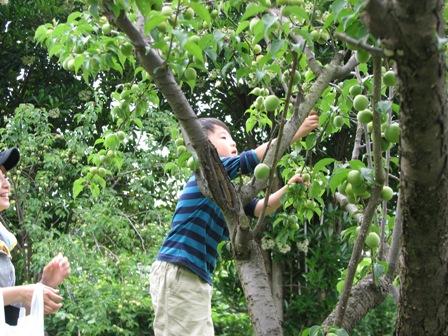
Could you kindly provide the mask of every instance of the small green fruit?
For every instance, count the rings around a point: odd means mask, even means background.
[[[273,95],[268,95],[264,100],[264,106],[266,110],[266,111],[271,112],[275,110],[279,105],[280,104],[280,100],[277,96]]]
[[[74,58],[69,58],[67,62],[67,70],[72,71],[76,70],[75,69],[75,62]]]
[[[371,250],[375,249],[379,246],[380,242],[380,238],[377,233],[373,232],[370,232],[367,236],[365,242],[365,243]]]
[[[388,186],[383,186],[383,188],[381,192],[381,197],[384,201],[388,201],[392,199],[393,197],[393,189]]]
[[[126,135],[124,131],[118,131],[116,134],[119,140],[122,141],[124,140]]]
[[[260,20],[258,17],[255,17],[251,19],[249,26],[249,29],[253,34],[255,27]]]
[[[161,33],[165,33],[168,29],[168,23],[165,21],[160,22],[157,26],[158,29]]]
[[[373,115],[372,111],[368,109],[365,109],[357,113],[357,119],[360,123],[365,124],[367,124],[373,120]]]
[[[98,169],[98,175],[102,177],[105,177],[107,172],[107,170],[105,168],[101,167],[99,168]]]
[[[185,19],[190,20],[194,17],[194,10],[190,7],[188,8],[187,8],[183,15]]]
[[[259,54],[261,53],[262,49],[260,45],[259,44],[255,44],[253,48],[254,53],[258,55]]]
[[[177,147],[176,152],[179,156],[180,155],[185,152],[186,152],[186,147],[183,145],[181,145]]]
[[[101,28],[103,34],[108,35],[110,34],[112,29],[110,24],[108,23],[106,23],[102,25]]]
[[[197,171],[197,170],[199,167],[199,163],[197,159],[192,156],[187,160],[187,167],[193,171]]]
[[[362,95],[360,94],[355,97],[353,101],[353,107],[358,111],[364,110],[368,107],[369,103],[369,102],[368,98],[364,95]]]
[[[264,163],[260,163],[255,167],[254,174],[256,179],[259,180],[266,180],[270,173],[270,167]]]
[[[364,88],[360,85],[356,84],[352,86],[351,86],[349,90],[349,92],[350,96],[354,97],[361,94],[363,89]]]
[[[163,6],[161,10],[161,14],[167,16],[171,16],[173,14],[173,10],[171,6]]]
[[[190,67],[185,70],[184,75],[187,81],[192,81],[196,80],[197,76],[197,73],[195,69]]]
[[[347,177],[347,181],[353,186],[357,186],[362,184],[363,183],[363,179],[361,174],[359,170],[352,170],[348,173]]]
[[[175,141],[175,145],[178,146],[184,145],[184,141],[183,138],[177,138]]]
[[[396,143],[399,141],[400,135],[400,127],[398,123],[391,123],[385,130],[385,139],[392,143]]]
[[[387,86],[394,86],[396,83],[396,76],[394,71],[390,70],[391,71],[387,71],[383,76],[383,83]]]
[[[98,167],[91,167],[90,166],[89,171],[92,175],[96,175],[98,172]]]
[[[302,181],[305,183],[311,182],[310,181],[310,174],[306,173],[304,173],[300,176],[302,177]]]
[[[210,14],[213,19],[217,18],[219,14],[218,10],[217,9],[213,9]]]
[[[370,54],[366,51],[362,49],[358,50],[357,50],[356,54],[356,58],[359,64],[360,63],[367,63],[370,57]]]
[[[367,129],[368,133],[371,133],[373,130],[373,122],[369,122],[367,125]]]
[[[311,31],[310,35],[313,41],[318,41],[320,37],[320,32],[318,30],[315,30]]]
[[[339,116],[336,116],[333,120],[333,124],[336,128],[340,128],[342,127],[344,123],[344,119],[343,117],[338,115]]]

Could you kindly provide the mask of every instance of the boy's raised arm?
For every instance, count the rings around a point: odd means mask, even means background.
[[[319,126],[319,116],[314,112],[312,112],[304,121],[294,136],[292,140],[291,144],[299,140],[303,137],[307,135],[313,130]],[[267,142],[257,147],[255,150],[257,156],[260,161],[262,160],[266,152],[268,143]],[[275,138],[271,144],[272,145],[273,143],[276,139]]]

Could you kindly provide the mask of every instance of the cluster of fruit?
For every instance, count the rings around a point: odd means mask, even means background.
[[[261,88],[255,87],[251,92],[251,94],[258,96],[254,103],[255,108],[260,111],[264,110],[268,112],[272,112],[276,110],[279,106],[281,101],[280,100],[276,95],[269,95],[269,90],[265,88]]]
[[[348,172],[346,180],[340,185],[338,189],[342,194],[346,195],[349,202],[352,203],[356,203],[358,198],[367,199],[371,196],[370,192],[371,186],[363,175],[359,169],[353,169]],[[394,193],[392,188],[388,186],[383,186],[381,193],[381,200],[388,201],[392,199]],[[365,170],[367,174],[372,172],[369,170]]]
[[[179,157],[185,154],[189,154],[185,145],[184,141],[182,137],[180,137],[175,140],[176,150],[176,152]],[[186,164],[188,168],[194,172],[198,170],[199,166],[199,162],[193,155],[188,158],[188,159]]]

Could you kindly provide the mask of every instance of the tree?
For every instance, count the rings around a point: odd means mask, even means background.
[[[354,228],[347,230],[355,241],[348,268],[342,275],[340,300],[334,311],[317,330],[349,331],[371,308],[380,303],[393,288],[391,284],[395,277],[402,216],[404,264],[402,273],[398,332],[403,335],[420,330],[422,334],[446,334],[444,297],[428,293],[428,288],[443,293],[446,274],[445,227],[445,210],[446,182],[438,182],[445,169],[444,129],[445,85],[443,50],[439,46],[443,32],[442,2],[339,1],[318,3],[305,1],[256,1],[248,3],[236,0],[206,4],[197,1],[174,2],[164,5],[159,1],[87,1],[85,12],[73,12],[64,23],[43,25],[36,30],[36,39],[48,48],[50,56],[55,55],[66,69],[82,76],[86,81],[114,71],[122,73],[129,67],[134,68],[134,79],[112,94],[111,115],[114,128],[142,130],[148,109],[157,109],[159,102],[156,89],[160,91],[180,124],[185,143],[199,160],[203,193],[212,197],[222,209],[229,229],[233,251],[256,335],[279,335],[283,333],[278,312],[272,294],[261,243],[266,242],[267,227],[263,217],[253,226],[244,215],[241,205],[266,187],[267,195],[272,186],[273,172],[267,182],[253,181],[235,189],[223,170],[215,151],[201,131],[196,116],[184,93],[189,89],[193,95],[202,77],[212,73],[226,82],[249,88],[246,131],[260,130],[277,136],[263,162],[283,169],[283,177],[291,175],[297,168],[310,171],[313,183],[308,190],[292,190],[284,205],[285,213],[277,217],[272,224],[294,222],[309,223],[315,215],[322,216],[326,187],[334,194],[340,206],[352,214],[360,225],[357,234]],[[351,133],[354,149],[349,162],[338,162],[328,156],[316,161],[319,146],[339,136],[340,127],[352,126],[353,102],[362,115],[373,115],[371,138],[363,116],[358,118],[356,132]],[[104,165],[100,158],[111,150],[120,155],[119,133],[108,128],[98,141],[105,146],[91,154],[92,169],[74,183],[75,196],[88,187],[97,197],[106,182],[97,173]],[[283,156],[293,135],[312,108],[319,110],[323,127],[319,135],[309,137],[300,144],[308,153],[297,160],[297,148]],[[396,136],[391,125],[399,113],[401,126],[400,209],[387,207],[384,184],[397,184],[386,175],[395,169],[390,163],[396,163]],[[382,66],[396,68],[399,80],[399,98],[391,85],[386,88],[381,82]],[[281,241],[287,246],[296,231],[292,228],[270,231],[276,244]],[[262,103],[273,93],[282,98],[279,107],[273,111]],[[381,241],[378,249],[370,242],[367,248],[363,242],[377,230]],[[433,222],[433,230],[422,232],[421,220]],[[182,153],[176,162],[183,164],[190,154]],[[434,134],[441,134],[437,149],[433,144]],[[360,13],[364,13],[369,33],[360,20]],[[387,254],[386,239],[390,234],[392,246]],[[188,7],[194,9],[194,15],[186,15]],[[396,225],[393,229],[387,226],[388,220]],[[410,28],[405,22],[419,22]],[[389,13],[386,20],[378,13]],[[426,77],[434,85],[426,86]],[[390,77],[384,84],[394,84]],[[424,93],[419,101],[414,95]],[[205,89],[204,94],[214,95]]]

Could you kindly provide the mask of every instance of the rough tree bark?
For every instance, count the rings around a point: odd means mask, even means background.
[[[447,146],[448,128],[446,89],[445,85],[446,67],[443,51],[439,47],[438,35],[444,34],[442,0],[423,1],[419,0],[399,0],[393,1],[371,0],[367,3],[365,20],[371,33],[381,39],[384,46],[393,52],[399,79],[401,138],[401,151],[400,198],[403,217],[403,246],[402,250],[404,265],[401,275],[401,288],[396,335],[448,335],[448,268],[447,252],[448,242],[448,219]]]

